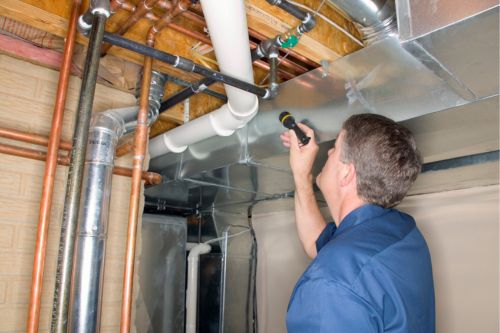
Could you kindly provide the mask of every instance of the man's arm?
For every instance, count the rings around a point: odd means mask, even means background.
[[[314,131],[305,125],[300,123],[298,125],[311,140],[306,146],[299,147],[299,142],[295,132],[291,130],[282,134],[281,138],[285,146],[290,148],[290,162],[295,184],[295,214],[298,234],[305,251],[309,257],[314,258],[317,254],[316,245],[316,241],[326,225],[326,222],[321,214],[314,195],[312,170],[313,164],[319,149],[314,136]]]

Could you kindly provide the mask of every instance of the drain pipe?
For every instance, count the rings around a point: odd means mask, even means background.
[[[357,26],[363,36],[363,41],[366,46],[378,40],[389,35],[398,35],[395,7],[395,0],[328,0],[347,15]]]
[[[78,227],[78,237],[76,242],[70,312],[69,313],[69,332],[87,333],[99,331],[103,273],[111,188],[111,183],[116,144],[121,136],[133,131],[137,124],[138,106],[114,109],[94,114],[89,135],[83,185]],[[148,123],[151,124],[156,119],[164,89],[165,77],[157,72],[153,72],[149,94],[149,110]]]
[[[246,22],[246,14],[243,0],[201,0],[203,12],[208,26],[221,73],[231,75],[245,82],[253,83],[253,72],[249,46],[248,30]],[[256,115],[258,108],[258,100],[256,96],[248,92],[225,85],[228,102],[219,109],[176,128],[151,140],[150,145],[150,153],[152,158],[171,152],[183,152],[189,145],[216,135],[229,136],[237,129],[242,127]]]
[[[204,243],[200,243],[202,244],[198,244],[191,249],[188,256],[188,275],[187,279],[186,302],[186,333],[196,333],[197,321],[197,313],[198,283],[198,279],[199,259],[200,255],[208,253],[211,251],[211,245]]]

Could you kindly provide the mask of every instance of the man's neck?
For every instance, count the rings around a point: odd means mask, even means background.
[[[338,216],[334,217],[337,227],[339,226],[346,216],[354,210],[366,204],[366,202],[358,197],[356,196],[343,201],[340,206],[340,208],[338,212]]]

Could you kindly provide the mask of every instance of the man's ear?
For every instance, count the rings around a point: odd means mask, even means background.
[[[356,183],[356,175],[354,165],[353,163],[344,163],[342,167],[342,174],[340,184],[343,187],[350,185],[352,182]]]

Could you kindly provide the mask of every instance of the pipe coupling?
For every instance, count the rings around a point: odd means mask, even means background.
[[[92,14],[96,14],[98,13],[107,17],[108,19],[111,14],[110,7],[110,1],[108,0],[91,0],[90,5],[90,10]]]
[[[309,13],[307,13],[306,16],[302,22],[297,28],[297,32],[300,34],[303,34],[308,32],[312,30],[316,25],[316,21],[314,17]]]

